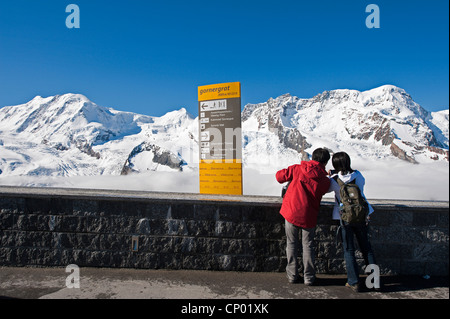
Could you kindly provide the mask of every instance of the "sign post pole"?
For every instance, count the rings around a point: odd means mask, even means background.
[[[199,167],[200,189],[201,194],[243,195],[242,166],[242,144],[241,121],[241,101],[240,82],[227,83],[203,86],[198,87],[199,117],[199,152],[200,160]]]

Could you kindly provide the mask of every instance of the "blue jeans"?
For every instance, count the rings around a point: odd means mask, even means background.
[[[364,223],[359,224],[355,225],[351,225],[341,220],[342,235],[342,239],[344,252],[344,257],[346,265],[348,282],[351,286],[359,283],[359,268],[356,261],[355,252],[355,247],[354,238],[356,237],[357,241],[365,262],[366,266],[370,264],[376,264],[375,259],[368,237],[368,226]]]

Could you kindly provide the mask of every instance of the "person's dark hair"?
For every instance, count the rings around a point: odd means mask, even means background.
[[[327,164],[330,159],[330,154],[328,150],[323,148],[319,148],[315,150],[314,151],[312,155],[312,160],[316,161],[325,165]]]
[[[338,152],[333,155],[332,160],[332,164],[334,168],[337,172],[341,172],[342,176],[353,172],[354,171],[351,167],[351,160],[348,154],[344,152]]]

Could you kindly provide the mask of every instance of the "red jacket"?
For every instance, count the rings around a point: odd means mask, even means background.
[[[324,165],[316,161],[302,161],[300,165],[297,164],[281,170],[276,173],[276,178],[279,183],[291,182],[287,191],[284,197],[280,213],[287,221],[294,225],[304,228],[312,228],[316,226],[320,203],[323,196],[328,190],[330,185],[330,181],[325,170]]]

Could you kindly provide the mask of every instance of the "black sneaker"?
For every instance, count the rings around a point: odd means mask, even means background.
[[[292,279],[288,277],[286,278],[288,278],[288,282],[291,284],[296,284],[300,283],[300,279],[298,276],[296,279]]]

